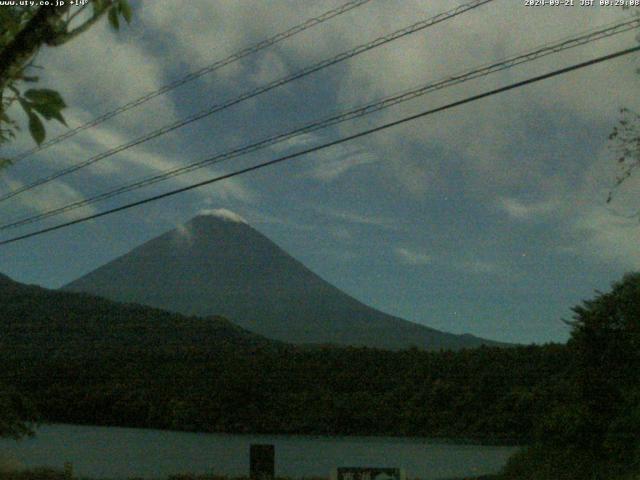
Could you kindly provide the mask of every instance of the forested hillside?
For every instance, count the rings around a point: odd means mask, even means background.
[[[569,363],[563,346],[476,349],[439,353],[410,350],[395,352],[367,348],[295,347],[266,340],[219,319],[190,318],[136,305],[124,305],[83,294],[53,291],[5,280],[0,287],[0,319],[2,379],[31,398],[46,421],[166,428],[204,431],[457,436],[504,442],[528,440],[535,418],[542,413],[543,400]]]
[[[569,344],[505,348],[487,347],[457,351],[427,352],[416,349],[389,351],[367,348],[318,346],[303,348],[272,342],[237,328],[222,319],[187,318],[146,307],[123,305],[82,294],[56,292],[21,285],[4,278],[0,282],[0,361],[3,367],[0,383],[12,389],[11,395],[0,395],[5,421],[11,421],[10,405],[32,406],[45,421],[219,432],[400,435],[442,437],[504,443],[522,442],[530,445],[511,460],[504,474],[507,479],[607,478],[627,479],[640,472],[640,274],[633,274],[614,285],[612,290],[576,307]],[[33,408],[23,409],[31,418]]]

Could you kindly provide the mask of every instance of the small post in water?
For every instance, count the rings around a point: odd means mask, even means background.
[[[275,449],[274,445],[266,444],[252,444],[250,447],[250,476],[251,480],[273,480],[275,475]]]

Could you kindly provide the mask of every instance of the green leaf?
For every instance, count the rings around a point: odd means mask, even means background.
[[[24,96],[30,100],[33,104],[46,105],[51,105],[57,107],[59,111],[66,106],[65,102],[57,91],[49,89],[31,89],[26,92]]]
[[[49,104],[34,104],[31,106],[47,120],[55,119],[66,126],[67,126],[66,122],[64,118],[60,113],[60,109],[57,105]]]
[[[114,7],[109,10],[108,15],[109,22],[111,25],[115,30],[119,30],[119,22],[117,9]]]
[[[106,8],[105,1],[103,0],[93,0],[92,4],[93,10],[92,15],[96,15],[102,12]]]
[[[7,158],[0,158],[0,169],[2,169],[11,165],[12,163],[11,159]]]
[[[32,104],[21,97],[18,97],[18,101],[22,108],[26,114],[30,114],[32,109]]]
[[[28,115],[29,121],[29,129],[32,136],[35,141],[39,145],[44,141],[45,137],[45,129],[39,117],[34,113],[31,110]]]
[[[6,31],[12,32],[18,29],[19,23],[11,12],[9,8],[2,8],[0,11],[0,21]]]
[[[119,0],[118,6],[121,14],[128,24],[129,22],[130,24],[132,17],[132,10],[128,0]]]

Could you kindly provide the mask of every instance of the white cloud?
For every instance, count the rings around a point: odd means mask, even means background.
[[[223,208],[219,208],[217,209],[202,209],[197,212],[197,215],[206,216],[210,216],[230,222],[237,223],[248,224],[247,220],[238,214],[230,210]],[[177,241],[180,243],[186,243],[188,246],[193,240],[193,233],[188,223],[181,223],[176,225],[175,230],[177,233]]]
[[[155,148],[150,144],[136,146],[95,162],[83,171],[105,178],[113,178],[113,187],[128,184],[137,179],[141,179],[171,171],[186,164],[184,154],[175,153],[172,148]],[[127,143],[130,139],[124,134],[107,126],[101,126],[101,128],[88,130],[82,139],[69,142],[64,142],[51,148],[51,158],[64,167],[77,164],[116,146]],[[197,195],[213,195],[222,200],[238,200],[248,203],[255,201],[256,195],[241,178],[232,178],[218,183],[206,191],[196,189]],[[162,182],[168,189],[188,185],[207,177],[213,178],[222,172],[209,167],[205,167],[192,172],[172,177]],[[65,177],[73,186],[74,175]]]
[[[64,115],[71,118],[80,104],[88,111],[88,115],[84,121],[98,116],[110,110],[157,89],[165,84],[164,70],[166,66],[166,59],[161,57],[151,57],[141,42],[126,38],[126,31],[118,34],[111,31],[105,19],[93,27],[90,32],[60,47],[47,49],[43,54],[42,62],[47,66],[42,73],[41,83],[59,91],[69,106]],[[121,130],[129,135],[148,131],[152,128],[169,122],[177,118],[171,96],[163,95],[152,100],[144,105],[108,121],[110,128]],[[74,128],[77,124],[69,120],[69,125]]]
[[[338,227],[334,227],[330,228],[330,232],[332,236],[336,239],[341,241],[345,241],[352,240],[353,236],[349,229],[345,228],[346,227],[336,226]]]
[[[256,86],[261,86],[270,83],[287,75],[288,71],[287,67],[281,56],[276,53],[271,52],[267,52],[262,55],[256,61],[257,64],[256,71],[251,77],[251,79]]]
[[[175,229],[178,235],[179,242],[182,243],[191,244],[193,239],[193,234],[190,228],[185,224],[178,224]]]
[[[276,225],[287,228],[308,232],[316,230],[316,225],[300,222],[289,217],[283,217],[264,212],[256,208],[252,208],[251,206],[247,206],[243,209],[245,212],[247,217],[251,220],[249,224],[265,224]]]
[[[199,67],[213,63],[303,22],[313,16],[330,9],[335,1],[313,3],[293,1],[269,2],[239,2],[231,0],[212,3],[210,0],[191,0],[188,9],[176,9],[170,4],[162,2],[146,2],[140,12],[142,21],[152,29],[163,32],[170,46],[167,55],[172,63],[185,63]],[[330,21],[320,27],[313,28],[296,36],[294,40],[287,40],[256,55],[251,55],[239,62],[232,63],[203,78],[207,83],[234,82],[248,73],[247,66],[265,53],[271,55],[276,51],[292,54],[299,53],[301,59],[307,58],[313,51],[326,49],[326,41],[320,41],[325,35],[318,37],[313,32],[321,29],[332,28]],[[273,76],[268,70],[263,69],[259,76]],[[284,64],[280,64],[279,73],[284,72]],[[330,37],[334,42],[336,37]]]
[[[32,190],[16,196],[11,202],[15,205],[8,211],[13,212],[12,218],[6,220],[9,222],[20,219],[28,215],[39,214],[69,203],[77,202],[85,197],[77,190],[65,183],[59,181]],[[95,207],[88,205],[75,210],[63,213],[55,217],[69,220],[77,218],[81,215],[88,215],[98,212]],[[4,178],[6,185],[10,188],[7,190],[15,190],[25,185],[21,182],[7,177]]]
[[[231,222],[248,224],[247,220],[238,214],[230,210],[222,208],[217,209],[204,209],[199,211],[197,215],[213,216],[220,219]]]
[[[594,207],[579,215],[571,227],[579,240],[576,245],[570,248],[571,251],[607,262],[614,262],[624,268],[636,270],[640,269],[640,224],[637,217],[629,218],[616,215],[604,207]]]
[[[287,150],[300,148],[300,149],[309,147],[313,144],[318,143],[319,138],[311,132],[306,134],[301,134],[284,141],[277,143],[270,147],[271,150],[277,153],[280,153]]]
[[[523,152],[534,161],[523,162],[522,157],[514,154],[531,135],[541,130],[540,118],[573,118],[612,123],[619,105],[637,104],[634,70],[633,59],[629,58],[606,64],[441,113],[393,130],[387,135],[372,136],[371,149],[393,148],[394,156],[387,155],[389,175],[418,197],[427,191],[431,179],[425,166],[417,164],[405,145],[442,148],[458,158],[463,167],[465,187],[480,192],[504,191],[517,184],[537,182],[547,174],[544,168],[548,162],[539,162],[531,152]],[[353,61],[340,90],[341,102],[358,103],[442,78],[456,72],[529,50],[536,46],[619,18],[624,13],[617,9],[565,9],[562,13],[549,10],[529,11],[518,1],[487,5],[399,42],[392,47],[376,49],[370,61]],[[391,120],[556,68],[580,61],[633,44],[633,32],[557,55],[453,88],[444,90],[379,114],[382,120]],[[423,2],[406,1],[393,11],[405,21],[410,12],[425,11]],[[388,9],[380,5],[379,16],[371,19],[372,23],[392,22]],[[606,89],[606,95],[590,95],[586,92],[602,91],[598,85],[625,85],[622,91]],[[570,130],[555,130],[556,137],[571,135]],[[443,3],[428,7],[445,10]]]
[[[448,168],[414,156],[406,147],[442,148],[457,156],[463,166],[465,187],[485,192],[537,180],[544,175],[541,165],[525,164],[512,154],[521,144],[523,132],[535,130],[525,112],[541,111],[601,120],[610,116],[620,104],[632,104],[637,96],[628,85],[635,79],[631,60],[624,60],[562,80],[480,102],[371,137],[366,149],[343,160],[324,157],[308,175],[320,181],[331,181],[357,167],[385,159],[384,173],[416,197],[424,195],[433,185],[435,175]],[[267,3],[194,0],[187,9],[176,9],[162,2],[140,4],[129,38],[109,32],[105,22],[80,41],[46,53],[66,67],[51,72],[52,78],[69,90],[64,93],[72,105],[88,104],[92,114],[154,89],[170,80],[165,72],[175,70],[175,65],[183,65],[192,71],[332,7],[326,4],[309,6],[294,2]],[[487,5],[336,66],[338,102],[343,106],[361,103],[450,75],[478,64],[480,58],[485,63],[617,18],[623,13],[616,9],[547,9],[527,10],[519,2]],[[249,70],[259,81],[284,75],[287,63],[301,67],[455,6],[456,2],[424,2],[408,0],[393,5],[373,2],[256,55],[206,77],[205,82],[224,82],[244,89]],[[432,95],[376,115],[381,121],[392,119],[540,71],[615,48],[625,42],[618,37],[548,59]],[[125,115],[101,134],[104,143],[114,146],[110,135],[148,130],[153,123],[162,124],[175,117],[172,96],[163,96],[139,112]],[[143,35],[142,25],[151,32],[162,31],[167,46],[161,56],[150,56],[136,36]],[[596,91],[604,84],[621,86],[602,95],[585,95],[584,91]],[[108,62],[95,61],[108,57]]]
[[[346,222],[373,226],[383,228],[394,228],[394,223],[392,220],[378,216],[367,214],[363,214],[331,208],[318,206],[314,206],[314,210],[321,214]]]
[[[415,266],[428,264],[432,262],[432,257],[428,254],[404,247],[398,247],[394,249],[395,256],[399,259],[401,263],[408,265],[413,265]]]
[[[507,213],[510,218],[523,221],[542,218],[559,211],[558,210],[561,206],[560,202],[552,200],[537,202],[525,203],[515,198],[505,197],[498,198],[497,204],[499,208]]]
[[[498,273],[500,269],[497,264],[484,260],[476,259],[474,260],[460,262],[460,268],[465,271],[481,275]]]
[[[377,156],[369,152],[355,151],[335,154],[333,150],[328,153],[322,154],[320,159],[314,162],[314,167],[308,172],[307,176],[314,179],[325,182],[334,180],[354,168],[379,162],[380,160]],[[335,157],[329,157],[333,153]]]

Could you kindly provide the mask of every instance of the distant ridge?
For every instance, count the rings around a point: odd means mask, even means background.
[[[0,284],[8,284],[15,283],[11,278],[5,275],[0,273]]]
[[[392,349],[415,347],[430,350],[470,348],[498,343],[468,335],[457,335],[439,331],[383,313],[362,303],[325,281],[256,230],[237,214],[221,209],[197,216],[187,223],[153,239],[62,288],[71,291],[86,292],[123,302],[134,302],[184,314],[202,316],[221,315],[248,330],[273,339],[299,344],[329,344],[363,346]]]
[[[159,354],[165,353],[218,351],[223,348],[232,348],[237,350],[278,347],[277,343],[247,331],[220,317],[198,318],[167,312],[151,307],[133,304],[123,304],[88,294],[45,289],[37,286],[21,284],[0,273],[0,349],[3,354],[16,354],[46,358],[52,356],[87,356],[106,355],[110,352],[123,352],[127,354],[137,351]]]

